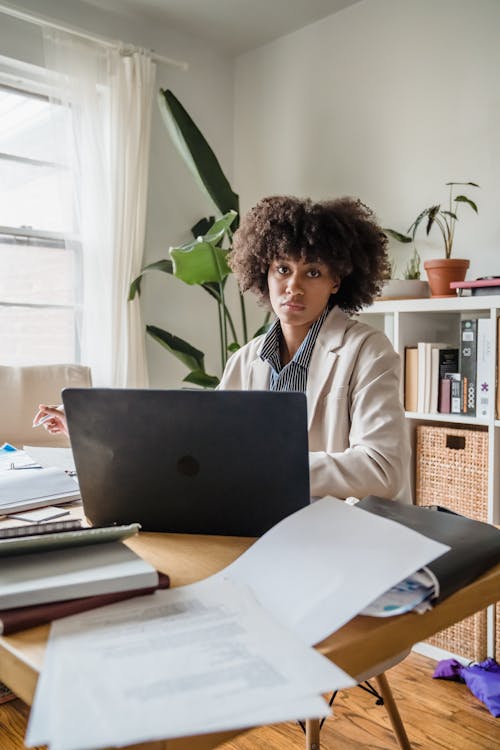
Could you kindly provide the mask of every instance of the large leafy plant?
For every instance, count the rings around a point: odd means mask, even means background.
[[[214,204],[220,218],[202,219],[191,229],[194,239],[178,247],[171,247],[169,251],[170,258],[160,260],[145,266],[130,286],[129,299],[133,299],[141,290],[142,278],[145,272],[158,271],[176,277],[188,285],[200,285],[216,303],[219,332],[221,372],[229,355],[248,340],[248,333],[244,297],[239,293],[239,308],[241,323],[241,339],[237,334],[234,318],[226,302],[225,291],[226,283],[231,271],[227,263],[227,255],[231,248],[232,234],[237,227],[239,212],[239,197],[232,189],[212,149],[190,116],[172,92],[168,90],[160,90],[158,100],[165,125],[174,143],[200,188]],[[213,388],[218,384],[219,378],[206,372],[204,352],[172,333],[153,325],[146,325],[147,333],[182,362],[190,370],[184,381],[207,388]],[[267,317],[262,328],[257,333],[265,329]]]
[[[476,183],[472,182],[448,182],[449,192],[448,205],[446,209],[440,204],[436,204],[425,209],[419,214],[407,231],[406,235],[391,229],[384,229],[385,233],[392,237],[400,242],[407,243],[414,241],[417,230],[422,222],[426,219],[426,232],[428,236],[433,226],[437,226],[443,239],[445,258],[449,259],[452,254],[456,223],[458,219],[458,211],[461,204],[467,204],[478,214],[478,209],[475,202],[463,194],[454,195],[454,191],[457,186],[470,186],[476,188],[480,186]]]

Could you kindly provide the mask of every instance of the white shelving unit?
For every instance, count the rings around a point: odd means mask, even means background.
[[[491,334],[492,354],[490,381],[494,385],[491,396],[488,418],[468,417],[454,414],[406,412],[414,446],[416,426],[420,424],[439,423],[445,426],[451,424],[464,427],[477,426],[484,428],[488,435],[488,519],[490,523],[500,524],[500,419],[495,418],[497,329],[497,319],[500,315],[500,295],[377,301],[370,307],[363,310],[359,317],[363,321],[385,332],[401,357],[404,368],[404,347],[416,346],[419,341],[444,342],[459,347],[460,320],[469,317],[484,317],[492,319]],[[494,608],[491,606],[488,616],[488,654],[494,656]],[[429,655],[439,658],[445,658],[447,654],[429,646]],[[415,461],[412,460],[410,469],[412,478],[411,485],[414,492],[415,482],[414,471]]]

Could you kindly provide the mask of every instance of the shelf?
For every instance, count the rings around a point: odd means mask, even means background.
[[[445,460],[439,453],[439,438],[452,433],[469,430],[471,439],[464,442],[464,447],[469,446],[469,453],[474,452],[474,445],[481,443],[480,457],[473,455],[462,458],[458,455],[461,444],[448,446],[455,457],[445,456],[450,468],[439,478],[436,464],[436,478],[441,480],[437,489],[425,490],[426,498],[438,494],[443,504],[453,508],[454,492],[459,496],[465,484],[466,507],[470,500],[470,509],[475,511],[476,499],[481,520],[500,525],[500,425],[500,415],[495,412],[498,377],[494,361],[500,357],[500,294],[461,297],[380,300],[359,312],[364,323],[384,332],[401,358],[402,370],[406,365],[405,350],[417,347],[419,342],[445,342],[453,348],[461,347],[461,321],[468,318],[484,318],[491,321],[490,332],[491,360],[488,365],[487,375],[492,401],[487,418],[452,413],[404,411],[413,450],[413,459],[409,465],[409,483],[414,501],[421,485],[421,462],[415,460],[420,428],[429,433],[436,433],[435,461]],[[495,622],[490,612],[486,626],[487,641],[480,645],[488,656],[495,656]],[[457,637],[455,650],[468,661],[472,658],[474,645],[465,638]],[[478,473],[473,475],[475,484],[469,486],[472,470],[478,468]],[[412,363],[412,375],[419,376]],[[400,394],[404,395],[404,378]],[[453,479],[458,478],[458,489]],[[434,471],[431,466],[431,480]],[[408,403],[418,404],[414,400]]]
[[[430,413],[410,412],[406,411],[405,414],[406,418],[411,419],[425,421],[432,421],[459,424],[485,426],[489,426],[489,421],[487,418],[469,417],[457,414],[447,413]],[[496,426],[500,426],[500,420],[497,420]]]
[[[460,297],[438,298],[430,298],[376,301],[369,307],[363,309],[360,314],[372,314],[416,312],[454,312],[458,313],[473,310],[483,310],[487,311],[493,308],[500,308],[500,295],[485,295],[481,296]]]

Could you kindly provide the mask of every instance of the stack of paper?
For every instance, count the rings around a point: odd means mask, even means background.
[[[12,460],[13,468],[5,470],[0,472],[0,514],[6,514],[51,505],[69,502],[81,498],[77,482],[63,470],[59,468],[43,468],[25,467],[16,463]]]
[[[37,688],[26,741],[30,745],[49,744],[52,750],[78,750],[120,745],[287,720],[322,716],[329,710],[319,693],[354,685],[354,680],[307,646],[325,638],[361,611],[369,602],[449,548],[404,527],[331,498],[325,498],[281,521],[221,573],[197,584],[154,594],[146,603],[135,600],[107,608],[106,612],[90,612],[53,623],[42,675]],[[83,715],[86,720],[76,725],[74,717]]]

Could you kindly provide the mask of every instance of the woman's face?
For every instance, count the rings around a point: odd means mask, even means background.
[[[327,265],[320,261],[309,262],[300,258],[296,259],[285,257],[272,261],[267,277],[270,301],[273,310],[283,324],[293,326],[310,326],[319,318],[326,306],[331,294],[337,292],[340,285],[339,279],[333,275]]]

